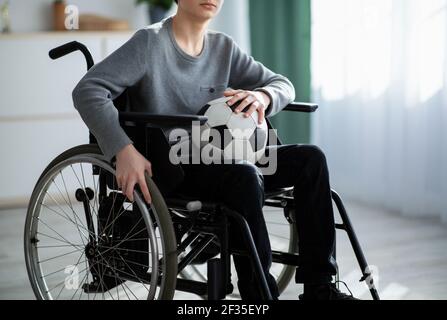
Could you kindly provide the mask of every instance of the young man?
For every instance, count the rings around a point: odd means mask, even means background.
[[[74,104],[91,131],[95,135],[104,154],[110,159],[116,156],[117,180],[124,193],[132,202],[134,186],[138,183],[146,200],[150,202],[150,194],[144,178],[145,170],[152,176],[151,165],[135,148],[119,124],[117,110],[112,103],[125,89],[129,90],[130,110],[167,114],[196,114],[207,102],[223,96],[232,97],[228,104],[240,103],[235,112],[239,113],[245,110],[248,116],[257,110],[259,114],[259,122],[278,113],[295,98],[294,88],[288,79],[271,71],[240,50],[231,38],[221,33],[207,31],[208,24],[219,12],[225,0],[179,0],[176,15],[136,33],[132,39],[106,59],[92,68],[76,87],[73,93]],[[335,231],[328,171],[324,154],[314,146],[291,145],[279,147],[277,151],[278,168],[276,174],[264,177],[254,165],[246,164],[236,165],[184,166],[186,177],[180,190],[202,200],[219,200],[245,217],[250,227],[274,299],[279,295],[275,280],[269,273],[272,261],[270,244],[262,210],[264,202],[264,190],[283,187],[295,187],[300,254],[303,258],[303,265],[297,270],[296,281],[305,284],[304,299],[349,299],[331,284],[332,277],[336,272],[336,263],[332,258],[334,246]],[[246,257],[234,257],[238,278],[238,285],[242,298],[255,300],[260,298],[258,287],[252,278],[251,265]]]

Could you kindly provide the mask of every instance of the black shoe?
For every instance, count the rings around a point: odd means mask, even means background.
[[[352,293],[348,295],[342,292],[332,283],[328,284],[316,285],[305,285],[305,290],[303,295],[299,295],[299,299],[303,301],[317,301],[338,300],[360,300],[354,297],[353,297]]]

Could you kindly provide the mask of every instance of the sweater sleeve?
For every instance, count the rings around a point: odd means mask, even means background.
[[[234,89],[239,89],[253,91],[261,91],[267,94],[271,98],[271,103],[266,112],[266,116],[270,117],[275,115],[281,111],[289,104],[295,100],[295,90],[293,84],[285,77],[275,73],[270,70],[261,63],[254,60],[255,59],[244,52],[233,42],[232,62],[230,78],[230,87]]]
[[[126,146],[133,143],[119,124],[118,110],[114,106],[113,101],[125,91],[125,89],[134,85],[144,76],[147,68],[148,40],[148,33],[144,30],[140,30],[128,41],[121,47],[101,62],[95,65],[81,80],[74,89],[72,94],[74,105],[84,122],[97,139],[100,147],[107,159],[111,160],[116,154]]]

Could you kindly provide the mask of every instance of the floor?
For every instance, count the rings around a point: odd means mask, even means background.
[[[368,261],[379,285],[379,290],[382,299],[447,299],[447,227],[440,224],[436,221],[431,221],[406,218],[376,209],[353,203],[347,203],[347,207]],[[22,209],[0,210],[0,299],[35,299],[30,286],[24,261],[23,244],[23,229],[26,211]],[[346,236],[339,232],[338,241],[338,254],[341,277],[355,296],[365,299],[370,299],[367,287],[358,281],[361,277]],[[296,299],[301,290],[301,286],[291,283],[281,297],[281,299],[290,300]],[[179,293],[176,299],[197,299],[197,297]],[[236,295],[229,299],[237,299]],[[342,284],[341,289],[346,290]]]

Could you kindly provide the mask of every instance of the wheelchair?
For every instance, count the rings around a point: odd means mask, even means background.
[[[166,133],[175,128],[189,128],[194,121],[203,125],[207,121],[206,117],[183,115],[174,116],[154,115],[126,111],[126,92],[114,101],[119,111],[120,124],[133,141],[136,148],[152,162],[154,178],[146,177],[152,200],[150,206],[145,203],[137,186],[132,204],[116,185],[114,161],[107,161],[96,143],[95,137],[90,132],[90,143],[67,150],[52,161],[40,176],[31,196],[28,208],[24,233],[24,246],[26,265],[31,286],[37,299],[50,300],[82,299],[87,300],[168,300],[173,299],[176,292],[188,292],[208,300],[221,300],[232,294],[234,289],[231,280],[231,256],[244,255],[249,257],[263,300],[272,299],[247,222],[242,216],[220,203],[201,202],[172,192],[183,179],[181,166],[172,165],[167,156],[172,145]],[[266,206],[282,210],[284,214],[265,212],[273,253],[273,271],[281,292],[285,290],[300,263],[297,232],[295,227],[293,189],[266,190]],[[373,299],[380,300],[366,260],[340,196],[333,190],[332,195],[342,221],[336,228],[347,233],[363,276],[359,281],[367,281]],[[75,41],[51,50],[50,57],[54,60],[80,50],[86,59],[88,71],[94,64],[92,56],[84,45]],[[245,242],[244,250],[233,248],[229,245],[229,227],[239,229]],[[291,103],[284,111],[312,113],[318,109],[317,104]]]

